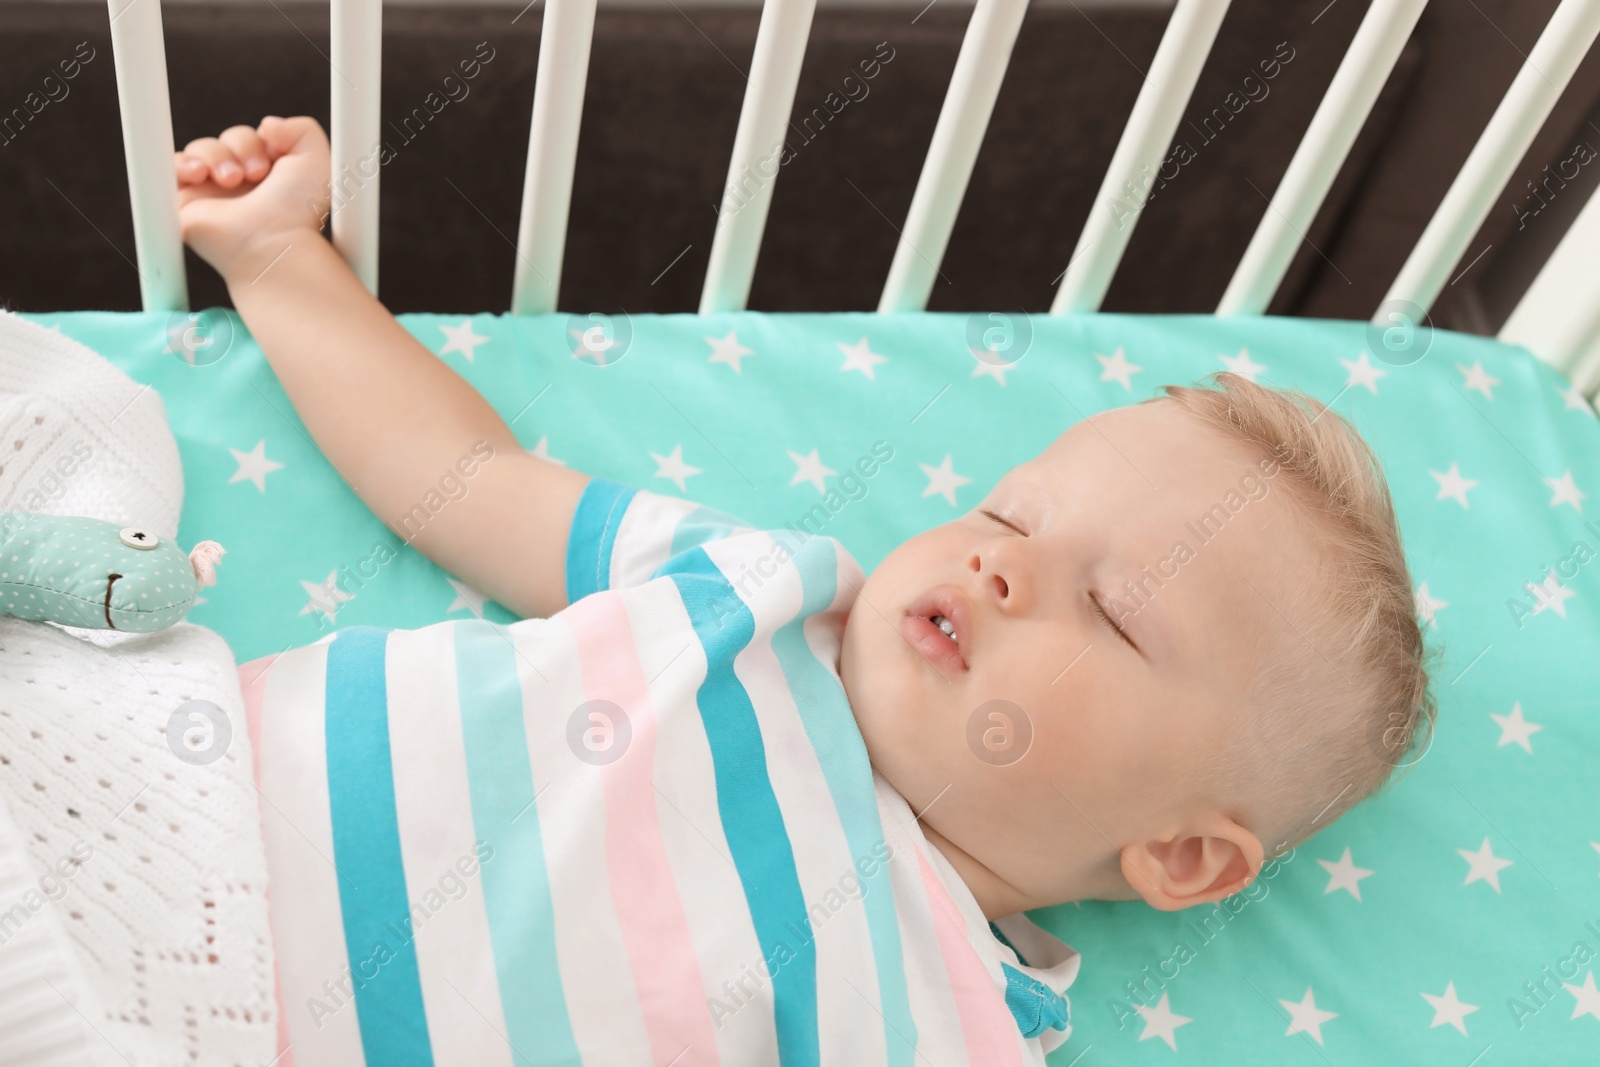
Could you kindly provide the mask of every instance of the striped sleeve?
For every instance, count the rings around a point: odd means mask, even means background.
[[[742,519],[692,501],[658,494],[597,476],[587,484],[574,512],[565,561],[568,603],[595,592],[644,584],[670,559],[738,531],[754,529]]]

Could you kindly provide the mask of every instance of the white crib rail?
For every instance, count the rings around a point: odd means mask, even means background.
[[[917,311],[925,307],[957,217],[1029,0],[978,0],[968,26],[878,306],[878,312]]]
[[[520,316],[552,312],[556,308],[595,12],[596,0],[547,0],[542,23],[528,151],[518,233],[511,312]]]
[[[764,0],[746,93],[743,101],[699,306],[699,314],[742,310],[746,305],[778,169],[815,7],[815,0]]]
[[[331,77],[331,128],[332,242],[369,292],[376,293],[379,218],[381,42],[381,0],[332,0],[330,15]]]
[[[1391,286],[1372,322],[1386,324],[1392,304],[1408,302],[1425,314],[1445,286],[1447,278],[1487,216],[1495,197],[1500,193],[1600,30],[1600,0],[1562,0]]]
[[[1600,0],[1562,0],[1384,299],[1429,308],[1600,30]],[[1427,0],[1374,0],[1217,309],[1218,314],[1259,314],[1267,306]],[[1050,309],[1056,314],[1098,310],[1227,9],[1229,0],[1178,0]],[[946,247],[1026,9],[1027,0],[977,0],[878,308],[883,313],[924,307]],[[554,311],[560,277],[596,0],[548,0],[542,30],[510,310],[520,316]],[[143,306],[147,311],[188,309],[173,160],[174,144],[159,0],[107,0]],[[700,304],[701,314],[745,307],[775,177],[760,174],[760,163],[783,144],[816,0],[766,0]],[[376,292],[382,0],[332,0],[333,242],[368,289]],[[1587,205],[1499,334],[1567,372],[1588,396],[1600,383],[1600,205],[1600,195]],[[741,184],[754,168],[758,179],[752,191]]]
[[[1596,249],[1600,247],[1600,195],[1591,194],[1579,215],[1562,238],[1498,334],[1500,340],[1523,345],[1569,375],[1581,391],[1591,392],[1600,379],[1600,274],[1596,267]]]
[[[1374,0],[1295,153],[1216,310],[1218,316],[1263,314],[1281,283],[1296,250],[1315,217],[1428,0]]]
[[[1169,146],[1229,4],[1229,0],[1178,0],[1155,56],[1050,308],[1052,314],[1097,311],[1148,197],[1149,188]]]
[[[111,35],[134,230],[142,305],[146,311],[188,310],[188,301],[178,209],[175,154],[160,7],[156,0],[108,0]]]

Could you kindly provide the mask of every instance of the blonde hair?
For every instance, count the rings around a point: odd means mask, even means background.
[[[1311,539],[1317,572],[1272,595],[1269,647],[1262,647],[1246,700],[1246,711],[1200,771],[1204,781],[1230,784],[1226,795],[1240,799],[1269,857],[1298,844],[1388,781],[1396,767],[1414,763],[1430,742],[1437,709],[1429,685],[1430,659],[1417,618],[1413,589],[1388,486],[1376,456],[1348,421],[1305,393],[1267,388],[1231,372],[1219,371],[1200,382],[1220,389],[1168,385],[1144,403],[1173,402],[1203,423],[1277,462],[1273,485],[1299,507],[1291,508],[1297,526]]]

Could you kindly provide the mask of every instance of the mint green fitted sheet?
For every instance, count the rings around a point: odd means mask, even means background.
[[[621,341],[604,366],[571,354],[592,322],[563,316],[401,314],[401,324],[491,400],[523,442],[588,473],[675,494],[652,454],[693,466],[684,495],[767,525],[794,522],[825,497],[790,457],[818,455],[830,489],[881,441],[894,457],[835,497],[828,527],[870,572],[902,539],[968,511],[1001,475],[1088,414],[1153,396],[1161,382],[1191,383],[1246,352],[1264,383],[1307,390],[1352,420],[1382,458],[1396,502],[1414,581],[1425,588],[1434,620],[1424,632],[1444,653],[1435,681],[1440,719],[1432,747],[1399,783],[1317,834],[1219,912],[1158,913],[1142,903],[1087,902],[1032,914],[1085,954],[1073,998],[1074,1036],[1051,1064],[1514,1064],[1600,1062],[1600,839],[1600,425],[1559,374],[1520,348],[1440,330],[1423,359],[1405,366],[1377,361],[1376,390],[1346,383],[1371,340],[1365,324],[1297,319],[1105,315],[1014,318],[1012,339],[1031,333],[1029,350],[1000,374],[977,374],[969,346],[1005,323],[954,314],[741,314],[635,316],[589,335]],[[384,528],[318,452],[253,340],[244,331],[190,363],[170,351],[167,314],[76,312],[25,316],[78,339],[160,393],[179,444],[187,484],[179,541],[219,540],[228,552],[189,619],[220,632],[241,662],[318,639],[336,625],[416,627],[469,614],[478,599]],[[1101,359],[1118,351],[1137,367],[1130,389],[1103,376]],[[1451,466],[1474,485],[1459,497],[1440,493]],[[1556,574],[1543,611],[1526,587]],[[496,622],[516,617],[492,601],[480,609]],[[209,336],[221,336],[221,312],[209,311]],[[954,479],[929,480],[947,462]]]

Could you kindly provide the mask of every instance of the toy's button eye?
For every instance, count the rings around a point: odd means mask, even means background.
[[[159,543],[158,535],[133,527],[128,527],[119,530],[119,537],[124,544],[137,549],[147,550],[155,548]]]

